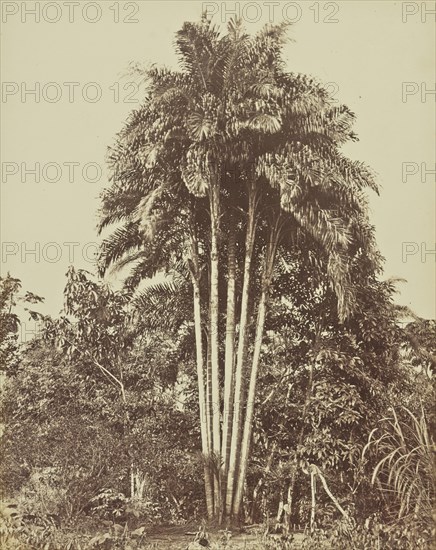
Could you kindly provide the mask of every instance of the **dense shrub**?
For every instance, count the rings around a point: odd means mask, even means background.
[[[376,520],[369,526],[355,525],[351,528],[342,522],[338,522],[328,530],[319,530],[306,538],[301,546],[301,550],[372,550],[376,549],[389,550],[432,550],[434,539],[429,530],[422,530],[417,522],[403,522],[389,526]]]

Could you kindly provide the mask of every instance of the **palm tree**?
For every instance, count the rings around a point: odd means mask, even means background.
[[[112,264],[122,266],[135,262],[126,284],[135,287],[142,279],[187,263],[191,274],[200,411],[205,411],[206,423],[201,421],[202,449],[209,461],[205,473],[208,514],[218,518],[235,518],[239,515],[249,455],[256,386],[269,293],[277,258],[290,248],[291,236],[300,231],[320,243],[328,259],[326,270],[337,296],[339,318],[344,319],[352,310],[354,298],[347,261],[360,247],[371,249],[372,243],[365,230],[367,217],[364,187],[376,188],[371,173],[363,164],[347,160],[338,150],[345,141],[355,138],[351,128],[355,116],[345,107],[334,107],[323,87],[306,77],[285,72],[281,54],[286,36],[286,25],[268,26],[252,38],[244,34],[239,21],[231,21],[223,37],[204,16],[199,23],[185,23],[176,36],[176,48],[180,58],[181,72],[153,68],[146,72],[148,90],[143,106],[131,116],[110,156],[114,183],[103,195],[101,230],[109,224],[121,224],[103,243],[101,259],[102,273]],[[223,283],[227,286],[226,301],[221,300]],[[257,318],[254,328],[250,319]]]

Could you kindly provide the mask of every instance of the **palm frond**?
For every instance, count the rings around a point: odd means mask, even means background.
[[[139,222],[129,222],[124,225],[114,230],[110,237],[103,240],[101,247],[100,255],[98,261],[98,270],[102,277],[110,265],[115,263],[131,251],[134,251],[143,245],[143,239],[139,231]]]

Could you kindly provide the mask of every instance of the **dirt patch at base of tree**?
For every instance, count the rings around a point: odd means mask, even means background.
[[[185,550],[188,548],[197,548],[197,545],[193,544],[195,540],[195,529],[185,525],[178,527],[171,527],[155,526],[148,531],[147,542],[149,546],[145,548],[160,550],[162,549],[175,550]],[[211,548],[227,548],[230,550],[246,549],[261,550],[263,537],[261,533],[253,532],[232,532],[229,537],[224,530],[215,530],[208,533],[209,543]],[[294,533],[292,541],[296,549],[299,547],[304,537],[302,533]],[[279,539],[281,535],[268,535],[268,539],[272,542],[275,538]],[[198,548],[202,547],[199,543]]]

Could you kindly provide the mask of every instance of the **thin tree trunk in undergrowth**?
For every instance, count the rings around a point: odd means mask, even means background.
[[[333,495],[328,486],[325,478],[318,467],[314,464],[309,464],[309,472],[311,476],[311,479],[315,478],[317,474],[318,475],[325,491],[330,498],[337,509],[341,513],[345,520],[347,520],[351,525],[352,521],[348,513],[344,510],[335,496]]]
[[[221,506],[221,481],[220,477],[221,443],[220,408],[219,365],[219,296],[218,292],[219,284],[218,236],[219,230],[220,202],[220,196],[219,181],[217,177],[211,183],[209,195],[210,201],[211,244],[210,261],[210,332],[209,337],[210,341],[211,365],[211,394],[212,400],[211,404],[212,412],[212,446],[214,457],[215,464],[214,473],[214,487],[215,515],[220,514]]]
[[[278,503],[278,508],[276,516],[276,523],[275,528],[276,528],[280,525],[282,518],[282,517],[284,510],[284,502],[283,493],[281,490],[279,504]],[[282,461],[280,461],[279,466],[281,462]]]
[[[121,399],[124,406],[123,423],[123,436],[130,435],[130,426],[129,428],[130,418],[127,406],[127,400],[123,378],[123,374],[121,364],[119,366],[120,376],[118,377],[96,360],[89,351],[85,350],[85,352],[76,347],[76,348],[84,355],[91,359],[92,363],[99,368],[102,373],[114,386],[119,388]],[[135,499],[135,474],[133,461],[130,464],[130,485],[131,497]],[[130,460],[131,458],[130,451],[127,451]],[[72,343],[67,340],[72,346]],[[125,446],[129,448],[129,445]]]
[[[233,507],[233,512],[235,516],[239,515],[247,469],[253,424],[254,406],[258,370],[263,337],[268,295],[273,273],[275,257],[280,233],[281,219],[279,215],[275,224],[271,230],[269,241],[265,255],[265,259],[262,286],[262,291],[258,307],[257,322],[255,340],[249,386],[246,407],[246,411],[240,455],[239,469]]]
[[[191,236],[191,263],[192,261],[191,273],[193,288],[194,318],[196,349],[197,380],[198,384],[200,419],[200,428],[202,447],[204,462],[205,494],[208,517],[213,517],[214,513],[214,500],[210,466],[208,462],[210,455],[210,443],[208,433],[206,398],[204,374],[204,358],[202,336],[201,314],[200,273],[198,257],[198,246],[194,235]]]
[[[254,523],[255,519],[255,514],[257,503],[257,499],[263,487],[265,480],[266,475],[271,471],[271,469],[276,449],[277,445],[276,440],[272,444],[272,448],[268,457],[267,463],[264,470],[263,474],[258,481],[253,491],[253,495],[252,504],[249,517],[249,523]]]
[[[228,250],[228,271],[227,294],[226,323],[225,357],[224,380],[224,396],[222,446],[223,466],[223,472],[222,477],[224,481],[222,489],[222,500],[225,504],[226,494],[226,482],[230,457],[230,450],[232,427],[234,388],[234,360],[235,338],[235,297],[236,281],[236,230],[232,213],[230,219]],[[224,511],[224,504],[221,510],[220,524],[222,522]]]
[[[313,350],[313,357],[309,367],[309,379],[306,390],[305,400],[301,417],[301,428],[297,442],[297,447],[302,444],[305,428],[304,423],[306,418],[308,405],[313,391],[313,369],[317,359],[319,351],[320,343],[321,324],[319,322],[316,332]],[[294,458],[292,473],[290,482],[288,486],[287,499],[287,507],[286,518],[288,523],[289,523],[292,512],[297,469],[297,460]]]
[[[123,378],[121,365],[119,366],[120,374],[119,378],[117,378],[108,371],[102,366],[99,367],[110,374],[112,378],[116,379],[120,387],[121,400],[124,406],[123,425],[123,435],[129,437],[131,432],[130,431],[130,417],[127,406],[127,400]],[[131,456],[130,451],[127,451],[129,456],[132,460],[130,464],[130,480],[131,498],[134,499],[136,498],[136,486],[135,479],[137,475],[138,471],[136,467],[136,475],[135,472],[135,466],[132,459]]]
[[[310,532],[313,533],[315,529],[315,523],[316,501],[316,478],[315,473],[316,472],[312,471],[310,472],[311,478],[311,503],[310,526]]]
[[[251,181],[248,185],[248,215],[246,232],[245,253],[241,307],[239,327],[239,334],[235,374],[233,408],[233,413],[231,427],[232,430],[226,493],[225,514],[229,518],[233,516],[233,503],[238,463],[242,422],[241,423],[243,403],[243,377],[248,345],[248,323],[249,301],[250,282],[256,223],[256,209],[257,197],[254,183]]]

